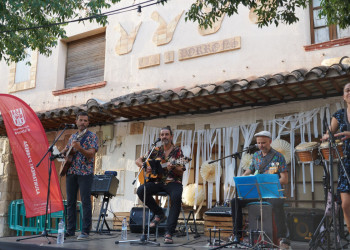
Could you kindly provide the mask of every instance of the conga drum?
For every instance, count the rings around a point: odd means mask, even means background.
[[[329,161],[329,155],[330,157],[329,150],[329,142],[323,142],[319,147],[320,152],[325,160],[328,161]],[[343,150],[343,142],[339,141],[341,140],[336,140],[335,144],[337,149],[338,149],[340,157],[342,158],[344,157]],[[335,161],[338,161],[339,159],[337,154],[335,150],[335,149],[332,148],[332,152],[333,158]]]
[[[302,143],[298,145],[295,149],[295,152],[298,158],[298,162],[301,163],[310,163],[317,159],[317,151],[319,144],[320,143],[314,142],[305,142],[307,143]]]

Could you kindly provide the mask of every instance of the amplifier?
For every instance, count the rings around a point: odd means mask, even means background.
[[[91,194],[92,195],[96,196],[100,195],[104,195],[115,196],[116,194],[119,183],[119,181],[115,176],[111,175],[95,175],[93,179]]]
[[[305,241],[305,242],[309,241],[317,228],[322,219],[324,214],[324,210],[320,209],[293,208],[288,208],[290,209],[286,209],[286,218],[290,234],[290,239],[294,241]]]
[[[142,233],[143,219],[143,207],[133,207],[130,212],[130,218],[129,225],[131,233]],[[150,212],[150,219],[152,220],[154,215],[152,211],[150,211],[146,206],[145,213],[145,228],[147,231],[149,214]],[[161,232],[165,232],[166,226],[166,220],[158,225],[158,231]],[[162,208],[164,213],[166,213],[166,208]],[[154,227],[153,229],[150,229],[151,233],[154,231]]]

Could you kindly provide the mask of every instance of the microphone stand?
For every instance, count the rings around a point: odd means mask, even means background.
[[[144,183],[144,187],[143,206],[143,218],[142,231],[142,235],[140,236],[140,240],[131,240],[115,241],[115,244],[130,242],[130,244],[136,244],[143,245],[152,244],[156,246],[160,246],[160,243],[156,242],[150,241],[148,236],[145,232],[145,212],[146,192],[146,171],[147,165],[146,163],[149,159],[155,148],[157,143],[160,140],[156,140],[152,145],[152,146],[151,150],[142,166],[139,171],[132,184],[133,185],[135,184],[138,178],[142,171],[143,171]]]
[[[237,202],[238,196],[237,187],[235,187],[235,209],[234,214],[235,212],[235,217],[234,226],[235,224],[234,234],[235,236],[233,241],[231,242],[218,247],[212,249],[218,249],[223,248],[230,245],[235,245],[237,248],[237,245],[242,245],[239,238],[237,238],[238,233],[237,222],[237,212],[238,214],[237,207]],[[245,148],[241,151],[236,152],[230,155],[222,157],[223,158],[218,159],[208,162],[208,164],[210,164],[224,159],[230,157],[235,159],[235,172],[234,174],[237,178],[238,167],[237,163],[238,159],[241,159],[241,153],[246,152],[255,148],[256,148],[256,145]]]
[[[57,236],[49,235],[48,233],[47,226],[48,208],[50,193],[51,174],[52,170],[52,162],[57,158],[61,158],[60,154],[56,155],[53,155],[53,148],[56,143],[68,127],[66,125],[59,135],[53,142],[44,155],[41,159],[37,164],[36,167],[38,167],[47,155],[50,154],[49,158],[48,181],[48,186],[46,204],[45,220],[44,225],[44,229],[40,235],[33,236],[16,240],[17,242],[20,241],[35,238],[41,237],[45,237],[50,245],[52,243],[51,242],[48,238],[48,237],[57,238]]]
[[[336,215],[334,203],[334,193],[333,170],[333,149],[336,154],[339,160],[341,166],[349,183],[350,183],[350,179],[340,155],[339,151],[335,142],[335,138],[333,134],[330,130],[329,126],[326,119],[324,119],[324,125],[327,129],[329,137],[328,139],[329,145],[329,182],[331,197],[331,213],[333,225],[334,239],[335,245],[335,249],[342,248],[340,241],[340,236],[338,232]],[[319,239],[319,242],[315,242],[319,233],[319,231],[325,220],[326,222],[326,231],[328,230],[327,225],[330,229],[331,225],[323,218],[321,222],[309,243],[310,249],[317,249],[319,244],[324,244],[324,242],[321,242],[322,238]],[[330,247],[330,238],[327,241],[328,246]]]

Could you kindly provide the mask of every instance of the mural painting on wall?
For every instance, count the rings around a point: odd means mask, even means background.
[[[127,53],[131,52],[132,48],[142,22],[140,22],[130,34],[130,36],[121,25],[119,22],[118,25],[116,28],[116,30],[120,32],[121,35],[117,44],[115,50],[118,55],[129,54]]]
[[[159,23],[159,26],[155,32],[153,36],[153,42],[158,46],[167,44],[172,40],[173,36],[174,33],[180,19],[184,11],[183,11],[178,15],[168,24],[166,22],[160,15],[157,11],[154,11],[151,16],[153,20]]]

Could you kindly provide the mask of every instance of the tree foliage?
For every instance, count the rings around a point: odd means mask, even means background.
[[[26,49],[37,50],[42,54],[48,56],[51,54],[52,48],[56,46],[58,39],[66,37],[64,26],[68,22],[73,20],[86,21],[84,20],[95,21],[102,25],[106,25],[107,21],[107,15],[102,15],[102,10],[109,8],[121,0],[67,0],[63,1],[51,0],[4,0],[0,2],[0,61],[5,60],[8,64],[12,61],[17,62],[24,59],[26,55]],[[211,27],[212,23],[224,14],[231,16],[238,13],[238,7],[242,5],[250,8],[254,8],[258,18],[258,23],[259,27],[271,25],[272,24],[279,25],[279,23],[292,24],[300,20],[296,15],[297,8],[305,8],[309,5],[309,0],[196,0],[195,2],[186,13],[186,20],[198,22],[200,26],[206,28]],[[320,15],[325,16],[329,24],[338,24],[341,29],[350,26],[350,0],[321,0],[321,8]],[[165,0],[158,1],[164,5]],[[206,11],[209,7],[210,11]]]
[[[268,26],[272,24],[279,25],[279,23],[292,24],[300,20],[296,15],[297,8],[306,8],[310,2],[309,0],[196,0],[196,2],[192,4],[188,12],[186,12],[186,20],[196,21],[201,26],[205,28],[211,27],[213,22],[219,17],[225,14],[231,16],[238,13],[238,7],[241,5],[254,9],[258,17],[258,27]],[[321,4],[322,10],[319,15],[326,17],[328,24],[338,24],[342,29],[350,26],[350,0],[321,0]],[[212,10],[207,12],[203,10],[208,8]]]
[[[62,38],[66,37],[64,26],[67,21],[75,19],[83,19],[96,22],[102,25],[106,24],[107,20],[106,16],[101,15],[103,8],[110,8],[112,4],[121,0],[93,0],[89,1],[81,0],[67,0],[63,1],[51,0],[4,0],[0,2],[0,60],[4,60],[8,63],[12,61],[17,62],[24,59],[26,55],[25,50],[30,47],[33,50],[38,50],[41,54],[50,55],[52,48],[56,46],[58,38]],[[89,19],[92,15],[96,18]],[[57,25],[57,23],[62,23],[62,25]]]

